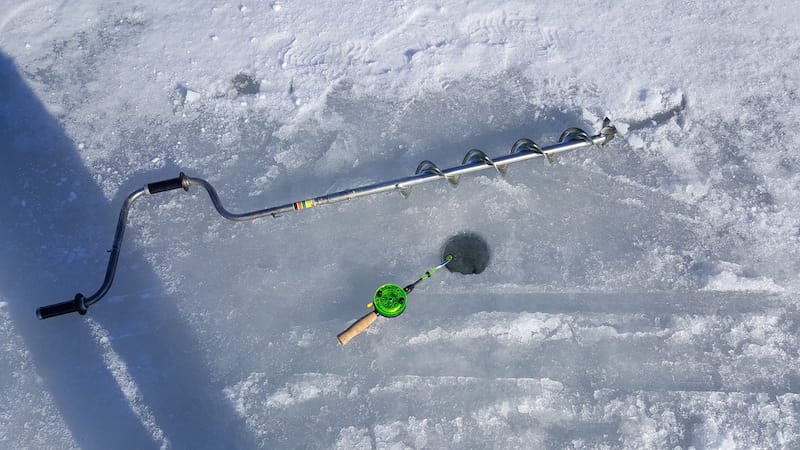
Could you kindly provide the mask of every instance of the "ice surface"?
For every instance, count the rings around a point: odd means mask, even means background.
[[[0,301],[0,340],[2,347],[0,354],[0,369],[3,375],[0,379],[0,448],[42,448],[47,447],[74,448],[76,444],[68,428],[61,417],[44,381],[37,375],[32,359],[15,327],[8,311],[8,303]]]
[[[679,6],[627,1],[612,3],[418,1],[412,2],[204,1],[72,2],[0,0],[0,236],[5,246],[0,261],[0,448],[795,448],[800,446],[800,384],[798,288],[800,261],[800,102],[798,10],[793,2],[684,2]],[[499,156],[523,136],[548,146],[569,126],[596,130],[608,115],[621,133],[610,146],[512,166],[505,178],[490,173],[464,177],[456,191],[445,183],[416,187],[408,199],[390,193],[249,223],[225,222],[199,189],[161,194],[136,202],[114,286],[86,317],[74,315],[37,322],[35,307],[94,292],[102,278],[119,206],[130,191],[181,172],[211,180],[230,209],[243,212],[410,174],[423,158],[445,167],[457,164],[471,147]],[[414,292],[406,315],[377,323],[344,348],[334,336],[360,315],[379,284],[409,282],[436,263],[445,240],[460,232],[476,232],[490,243],[491,263],[482,274],[469,276],[441,271]]]

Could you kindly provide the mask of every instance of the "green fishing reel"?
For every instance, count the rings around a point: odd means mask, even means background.
[[[380,316],[390,318],[397,317],[405,311],[407,304],[407,295],[413,291],[417,284],[428,278],[439,269],[445,266],[455,258],[451,255],[447,255],[442,263],[428,270],[416,281],[404,287],[393,283],[384,284],[377,288],[373,296],[373,301],[366,306],[369,308],[374,308],[374,310],[369,312],[352,324],[344,331],[337,336],[338,341],[344,346],[354,337],[365,330],[368,327]]]
[[[382,316],[392,318],[400,315],[405,311],[407,303],[407,293],[404,288],[396,284],[389,283],[380,286],[375,292],[373,298],[373,302],[367,305],[369,308],[374,307],[376,312]]]

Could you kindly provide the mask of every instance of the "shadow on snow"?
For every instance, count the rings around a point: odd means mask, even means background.
[[[27,84],[11,59],[0,51],[0,184],[4,200],[0,206],[0,235],[5,244],[0,266],[1,295],[8,301],[10,314],[26,345],[46,388],[50,393],[78,445],[83,448],[151,448],[159,445],[153,425],[177,448],[244,448],[254,446],[248,431],[210,377],[195,337],[185,322],[172,320],[181,314],[163,288],[146,289],[161,283],[142,256],[123,246],[118,275],[109,297],[94,306],[85,318],[75,314],[40,321],[34,316],[35,307],[71,299],[76,291],[89,296],[101,283],[120,201],[109,204],[85,167],[71,140]],[[142,398],[127,399],[113,372],[116,368],[104,360],[101,346],[87,321],[90,316],[108,333],[113,350],[124,363]],[[138,416],[133,402],[141,403],[152,415],[152,425]]]

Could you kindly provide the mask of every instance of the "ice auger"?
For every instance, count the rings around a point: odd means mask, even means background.
[[[535,158],[544,157],[551,160],[557,155],[566,152],[606,144],[614,138],[616,130],[606,117],[598,134],[591,135],[579,128],[569,128],[562,133],[557,144],[542,148],[531,139],[520,139],[514,143],[509,154],[490,159],[482,150],[472,149],[467,152],[460,165],[442,170],[431,161],[425,160],[418,165],[414,175],[359,187],[296,202],[243,213],[233,213],[224,208],[216,191],[210,183],[204,179],[190,177],[181,172],[178,177],[148,184],[128,195],[121,208],[104,280],[100,288],[88,298],[79,292],[72,300],[37,308],[36,313],[39,320],[75,312],[86,315],[87,309],[106,295],[113,281],[120,254],[129,212],[134,202],[144,196],[180,189],[188,191],[190,187],[198,186],[206,190],[217,212],[230,221],[246,221],[269,216],[274,217],[286,213],[390,191],[399,191],[404,197],[408,196],[412,187],[425,183],[443,179],[455,186],[463,175],[493,168],[503,176],[509,165]]]

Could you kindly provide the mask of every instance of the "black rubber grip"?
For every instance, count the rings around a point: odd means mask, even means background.
[[[154,194],[171,190],[183,188],[184,190],[188,190],[188,186],[184,186],[184,181],[187,177],[182,171],[179,176],[179,177],[147,184],[147,189],[150,194]]]
[[[88,310],[84,302],[85,299],[82,294],[77,294],[73,300],[41,307],[36,309],[36,314],[39,319],[45,319],[70,313],[77,312],[82,315],[86,314],[87,310]]]

